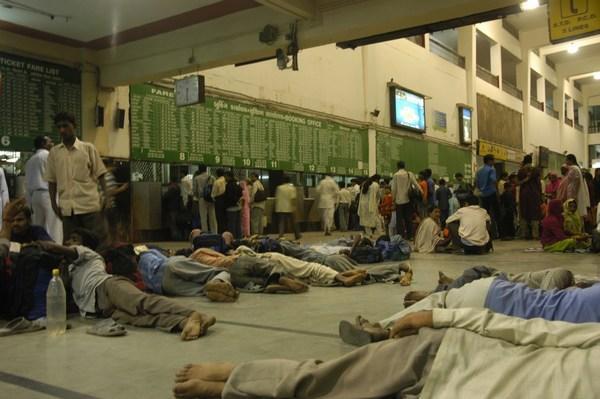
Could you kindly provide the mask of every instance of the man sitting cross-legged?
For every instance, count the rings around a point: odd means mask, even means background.
[[[324,362],[314,359],[302,361],[279,359],[268,359],[244,362],[236,365],[229,363],[209,363],[186,366],[177,372],[173,391],[176,398],[211,398],[234,399],[269,398],[345,399],[384,398],[459,399],[466,398],[490,399],[497,398],[592,398],[600,391],[600,380],[596,376],[600,363],[600,341],[597,324],[575,324],[537,319],[529,320],[497,314],[484,309],[435,309],[409,315],[400,320],[393,331],[394,340],[388,340],[359,348],[343,356]]]
[[[94,314],[98,313],[108,317],[112,317],[116,322],[142,327],[154,327],[171,332],[181,331],[181,340],[193,340],[205,335],[209,327],[213,325],[216,321],[214,317],[205,315],[183,306],[169,299],[160,296],[147,294],[137,289],[131,281],[123,277],[113,276],[106,272],[104,259],[94,251],[99,242],[94,233],[84,229],[76,229],[68,236],[64,246],[51,242],[43,241],[37,242],[44,250],[63,255],[66,261],[70,262],[68,269],[74,300],[82,314]]]
[[[428,310],[436,308],[486,308],[499,313],[528,319],[533,318],[543,318],[547,320],[557,320],[575,323],[600,322],[600,309],[597,305],[600,301],[600,282],[586,288],[572,288],[561,290],[546,290],[529,288],[527,284],[508,281],[502,277],[491,277],[475,280],[459,288],[433,293],[410,307],[388,318],[377,323],[371,323],[359,316],[355,325],[345,321],[341,322],[339,332],[343,341],[355,345],[363,345],[388,338],[395,322],[408,314],[421,310]],[[570,273],[559,269],[556,273],[559,277],[551,279],[561,286],[568,286],[573,277]]]

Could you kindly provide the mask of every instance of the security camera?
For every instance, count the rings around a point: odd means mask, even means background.
[[[378,117],[380,113],[380,110],[376,108],[374,110],[369,113],[374,117]]]
[[[280,48],[276,50],[276,53],[277,65],[280,70],[282,70],[286,69],[289,62],[289,58],[283,49]]]

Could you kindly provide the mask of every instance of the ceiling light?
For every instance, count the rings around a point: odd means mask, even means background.
[[[578,52],[579,48],[579,46],[578,45],[574,43],[570,43],[568,46],[567,51],[570,54],[574,54]]]
[[[597,72],[593,74],[593,78],[596,80],[600,80],[600,72]]]
[[[537,8],[540,7],[540,3],[539,0],[525,0],[527,1],[523,1],[520,5],[521,10],[524,11],[532,10]]]

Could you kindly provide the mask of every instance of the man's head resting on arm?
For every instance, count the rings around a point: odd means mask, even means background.
[[[96,234],[89,230],[81,228],[75,228],[65,240],[65,245],[69,246],[80,245],[84,246],[92,250],[96,250],[100,242]]]

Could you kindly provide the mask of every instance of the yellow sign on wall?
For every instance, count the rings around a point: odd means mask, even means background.
[[[478,154],[481,156],[486,156],[484,155],[492,154],[496,160],[508,160],[508,150],[502,147],[480,140],[479,139],[478,146]]]
[[[595,34],[600,32],[600,0],[550,0],[548,7],[549,17],[550,42],[557,43],[567,41]]]

